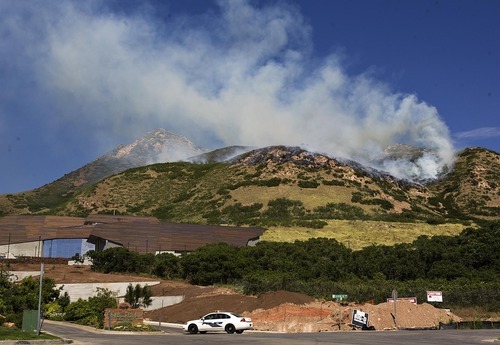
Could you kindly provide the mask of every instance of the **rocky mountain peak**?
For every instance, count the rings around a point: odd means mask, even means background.
[[[189,157],[203,153],[206,151],[196,145],[186,137],[169,132],[164,129],[156,129],[146,134],[144,137],[135,140],[132,144],[126,145],[120,145],[108,154],[117,159],[124,159],[137,161],[138,166],[156,163],[179,161],[185,160]]]

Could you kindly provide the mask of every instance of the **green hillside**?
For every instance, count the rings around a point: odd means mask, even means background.
[[[327,167],[315,169],[299,166],[292,162],[280,164],[250,166],[237,164],[233,165],[217,163],[204,165],[184,163],[159,164],[127,171],[109,178],[82,192],[71,201],[52,211],[58,214],[85,216],[90,213],[104,213],[115,212],[120,214],[153,215],[163,220],[186,222],[246,224],[270,226],[275,225],[303,225],[311,227],[325,219],[339,219],[426,220],[441,216],[425,206],[426,189],[410,185],[400,187],[386,181],[373,179],[345,166],[334,169]]]
[[[476,217],[484,219],[497,220],[500,218],[500,155],[496,152],[480,148],[468,148],[460,153],[453,169],[450,173],[441,180],[434,183],[428,186],[435,196],[429,200],[431,204],[442,208],[453,217],[460,218]]]

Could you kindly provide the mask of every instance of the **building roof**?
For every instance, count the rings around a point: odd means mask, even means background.
[[[87,239],[92,243],[96,243],[101,238],[140,253],[154,253],[158,251],[192,251],[206,244],[224,242],[239,247],[246,246],[249,241],[256,240],[263,234],[264,229],[258,228],[161,222],[156,217],[142,217],[107,215],[90,215],[86,218],[74,217],[44,216],[10,216],[0,217],[0,245],[12,244],[44,240],[63,239]]]
[[[44,216],[28,216],[10,216],[0,217],[0,244],[29,242],[48,239],[61,238],[85,238],[84,232],[78,231],[79,227],[84,225],[84,218],[74,217]]]

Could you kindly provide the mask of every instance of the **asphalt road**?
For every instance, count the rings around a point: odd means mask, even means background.
[[[251,331],[247,331],[242,334],[211,333],[202,335],[184,334],[180,328],[162,328],[163,332],[138,333],[112,332],[97,330],[87,327],[76,326],[58,322],[45,321],[41,331],[52,333],[65,339],[71,339],[75,345],[85,345],[92,344],[96,345],[107,344],[134,345],[168,344],[173,342],[177,345],[196,344],[251,344],[284,345],[331,344],[344,345],[422,345],[437,345],[441,344],[468,345],[493,343],[495,339],[500,338],[500,330],[456,330],[412,331],[378,331],[303,333],[275,333]]]

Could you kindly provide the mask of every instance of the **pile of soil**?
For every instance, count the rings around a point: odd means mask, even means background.
[[[460,317],[452,313],[449,310],[436,308],[430,304],[426,303],[416,305],[407,301],[398,301],[396,304],[396,319],[393,318],[394,312],[394,302],[388,302],[375,305],[363,305],[360,309],[369,314],[370,322],[377,330],[395,329],[397,328],[402,329],[434,328],[439,326],[439,323],[445,323],[461,321]]]
[[[426,329],[437,328],[440,322],[445,323],[452,321],[460,321],[459,317],[447,310],[436,308],[426,303],[417,305],[406,301],[396,301],[396,320],[394,320],[394,303],[382,303],[377,305],[365,304],[350,304],[346,306],[341,306],[337,303],[329,301],[316,301],[310,303],[299,305],[289,303],[283,304],[271,309],[255,311],[245,314],[253,319],[256,329],[262,330],[284,332],[315,332],[356,329],[351,324],[352,311],[356,309],[369,314],[368,326],[373,326],[375,330],[410,329]]]
[[[250,296],[237,294],[228,290],[221,289],[208,294],[190,297],[186,296],[184,300],[178,304],[147,312],[146,311],[144,317],[153,320],[161,320],[162,322],[183,323],[190,320],[196,319],[215,310],[228,311],[244,315],[249,316],[251,312],[257,309],[270,309],[285,303],[291,303],[295,305],[300,305],[314,301],[312,297],[302,294],[285,291],[270,292],[259,296]]]
[[[281,304],[273,308],[256,310],[245,315],[253,319],[255,329],[265,331],[288,332],[292,333],[303,332],[314,332],[338,330],[339,319],[335,320],[335,313],[332,307],[323,309],[323,303],[313,302],[301,305],[290,303]]]

